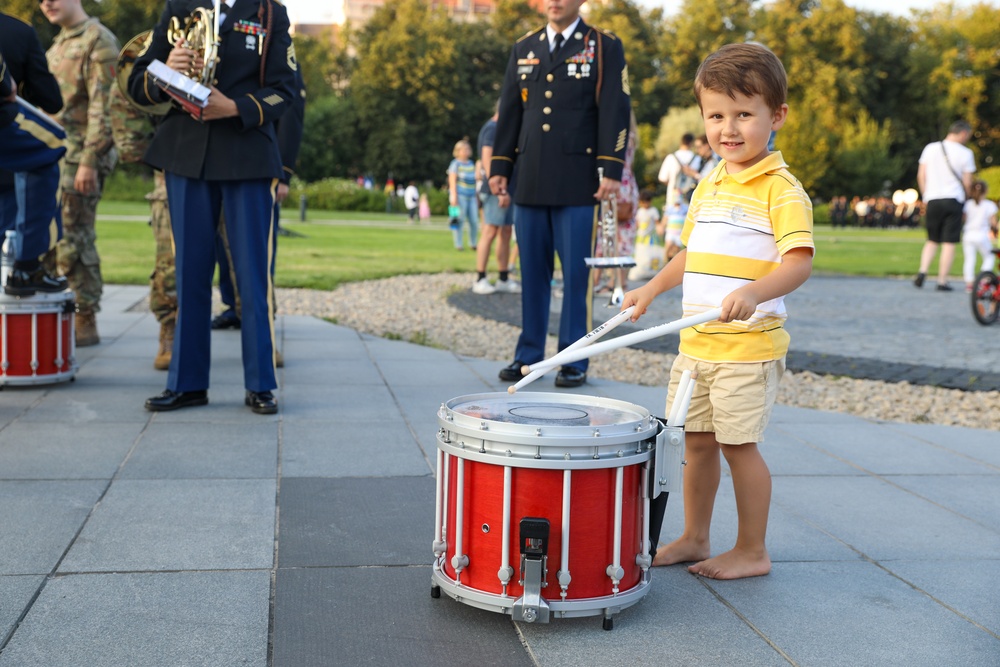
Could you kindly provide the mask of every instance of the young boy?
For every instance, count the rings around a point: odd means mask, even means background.
[[[668,396],[669,407],[682,371],[691,370],[698,375],[686,426],[686,467],[684,473],[685,528],[680,538],[658,549],[654,566],[694,561],[689,571],[718,580],[765,575],[772,569],[765,541],[771,491],[770,474],[758,448],[771,411],[788,346],[783,297],[801,285],[811,273],[813,251],[811,202],[778,153],[770,153],[766,146],[772,130],[779,130],[785,122],[787,80],[783,66],[774,54],[756,43],[727,44],[704,60],[696,74],[695,91],[711,146],[722,159],[718,167],[698,184],[681,235],[686,248],[647,284],[626,294],[621,307],[636,306],[634,321],[658,294],[683,283],[683,309],[686,317],[721,305],[720,320],[681,331],[680,352],[673,366]],[[738,533],[734,549],[710,558],[709,528],[720,477],[720,450],[731,468],[738,514]]]
[[[657,244],[658,239],[661,235],[660,228],[660,218],[658,210],[651,204],[653,193],[648,190],[643,190],[639,197],[639,206],[635,213],[636,233],[635,245],[640,245],[644,244],[648,245]]]

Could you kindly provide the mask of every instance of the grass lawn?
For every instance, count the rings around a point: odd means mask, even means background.
[[[406,215],[313,211],[307,217],[314,222],[302,223],[283,218],[281,226],[293,235],[279,237],[279,256],[275,280],[279,287],[300,287],[329,290],[344,282],[381,278],[401,274],[474,271],[476,255],[468,249],[459,253],[453,248],[450,231],[444,218],[432,219],[430,224],[408,225]],[[154,259],[154,245],[148,222],[149,208],[143,203],[102,202],[98,210],[97,241],[105,281],[114,284],[143,284],[148,281]]]
[[[297,222],[298,211],[286,208],[282,226],[295,235],[280,237],[276,281],[279,287],[300,287],[329,290],[344,282],[379,278],[402,274],[474,271],[475,257],[471,251],[458,252],[453,249],[450,231],[444,218],[433,219],[429,225],[408,225],[404,215],[368,213],[309,211],[305,223]],[[814,272],[872,276],[911,275],[915,273],[925,236],[923,230],[888,230],[818,227],[816,231],[817,254],[814,265]],[[153,266],[153,240],[148,224],[149,207],[144,203],[102,202],[98,211],[98,248],[102,258],[102,272],[107,283],[126,284],[145,284]],[[953,275],[960,275],[962,253],[959,247],[953,269]],[[495,273],[495,258],[491,258],[490,273]],[[936,273],[936,263],[930,273]]]

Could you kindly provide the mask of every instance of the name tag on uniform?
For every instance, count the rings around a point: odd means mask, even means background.
[[[521,58],[517,60],[517,67],[518,65],[517,74],[528,74],[532,72],[534,67],[535,66],[540,64],[540,59],[536,58],[533,53],[529,53],[527,58]]]

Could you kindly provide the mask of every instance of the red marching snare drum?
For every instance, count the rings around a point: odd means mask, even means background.
[[[73,379],[77,368],[75,358],[74,317],[75,306],[72,291],[66,290],[59,293],[38,293],[29,297],[15,297],[0,293],[0,385],[29,385],[55,383]]]
[[[669,484],[654,479],[657,449],[663,450],[663,426],[642,407],[623,401],[569,394],[498,393],[462,396],[442,405],[439,411],[434,555],[431,595],[438,598],[441,590],[464,604],[511,615],[517,621],[546,623],[550,617],[604,616],[604,628],[611,629],[615,613],[640,601],[650,587],[650,496]],[[676,474],[667,475],[674,483],[679,479],[680,449],[676,448]]]

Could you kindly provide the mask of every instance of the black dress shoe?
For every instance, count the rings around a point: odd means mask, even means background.
[[[4,288],[6,294],[14,296],[31,296],[38,292],[57,293],[66,290],[68,286],[67,278],[61,276],[55,277],[49,275],[42,266],[32,271],[14,268],[10,273]]]
[[[206,405],[208,401],[207,391],[203,390],[198,391],[180,392],[176,392],[168,389],[159,395],[146,400],[145,405],[145,409],[152,411],[169,411],[189,407]]]
[[[574,367],[563,366],[558,373],[555,380],[555,385],[558,387],[572,388],[582,386],[586,381],[586,372]]]
[[[524,377],[521,371],[521,369],[524,364],[518,361],[514,361],[508,366],[503,368],[499,373],[499,377],[502,381],[509,382],[516,382],[520,380]]]
[[[241,320],[236,314],[235,310],[230,309],[223,312],[214,318],[211,323],[211,327],[213,330],[236,329],[241,329]]]
[[[250,407],[253,412],[257,414],[273,414],[277,412],[278,408],[276,399],[271,391],[255,392],[247,390],[244,404]]]

